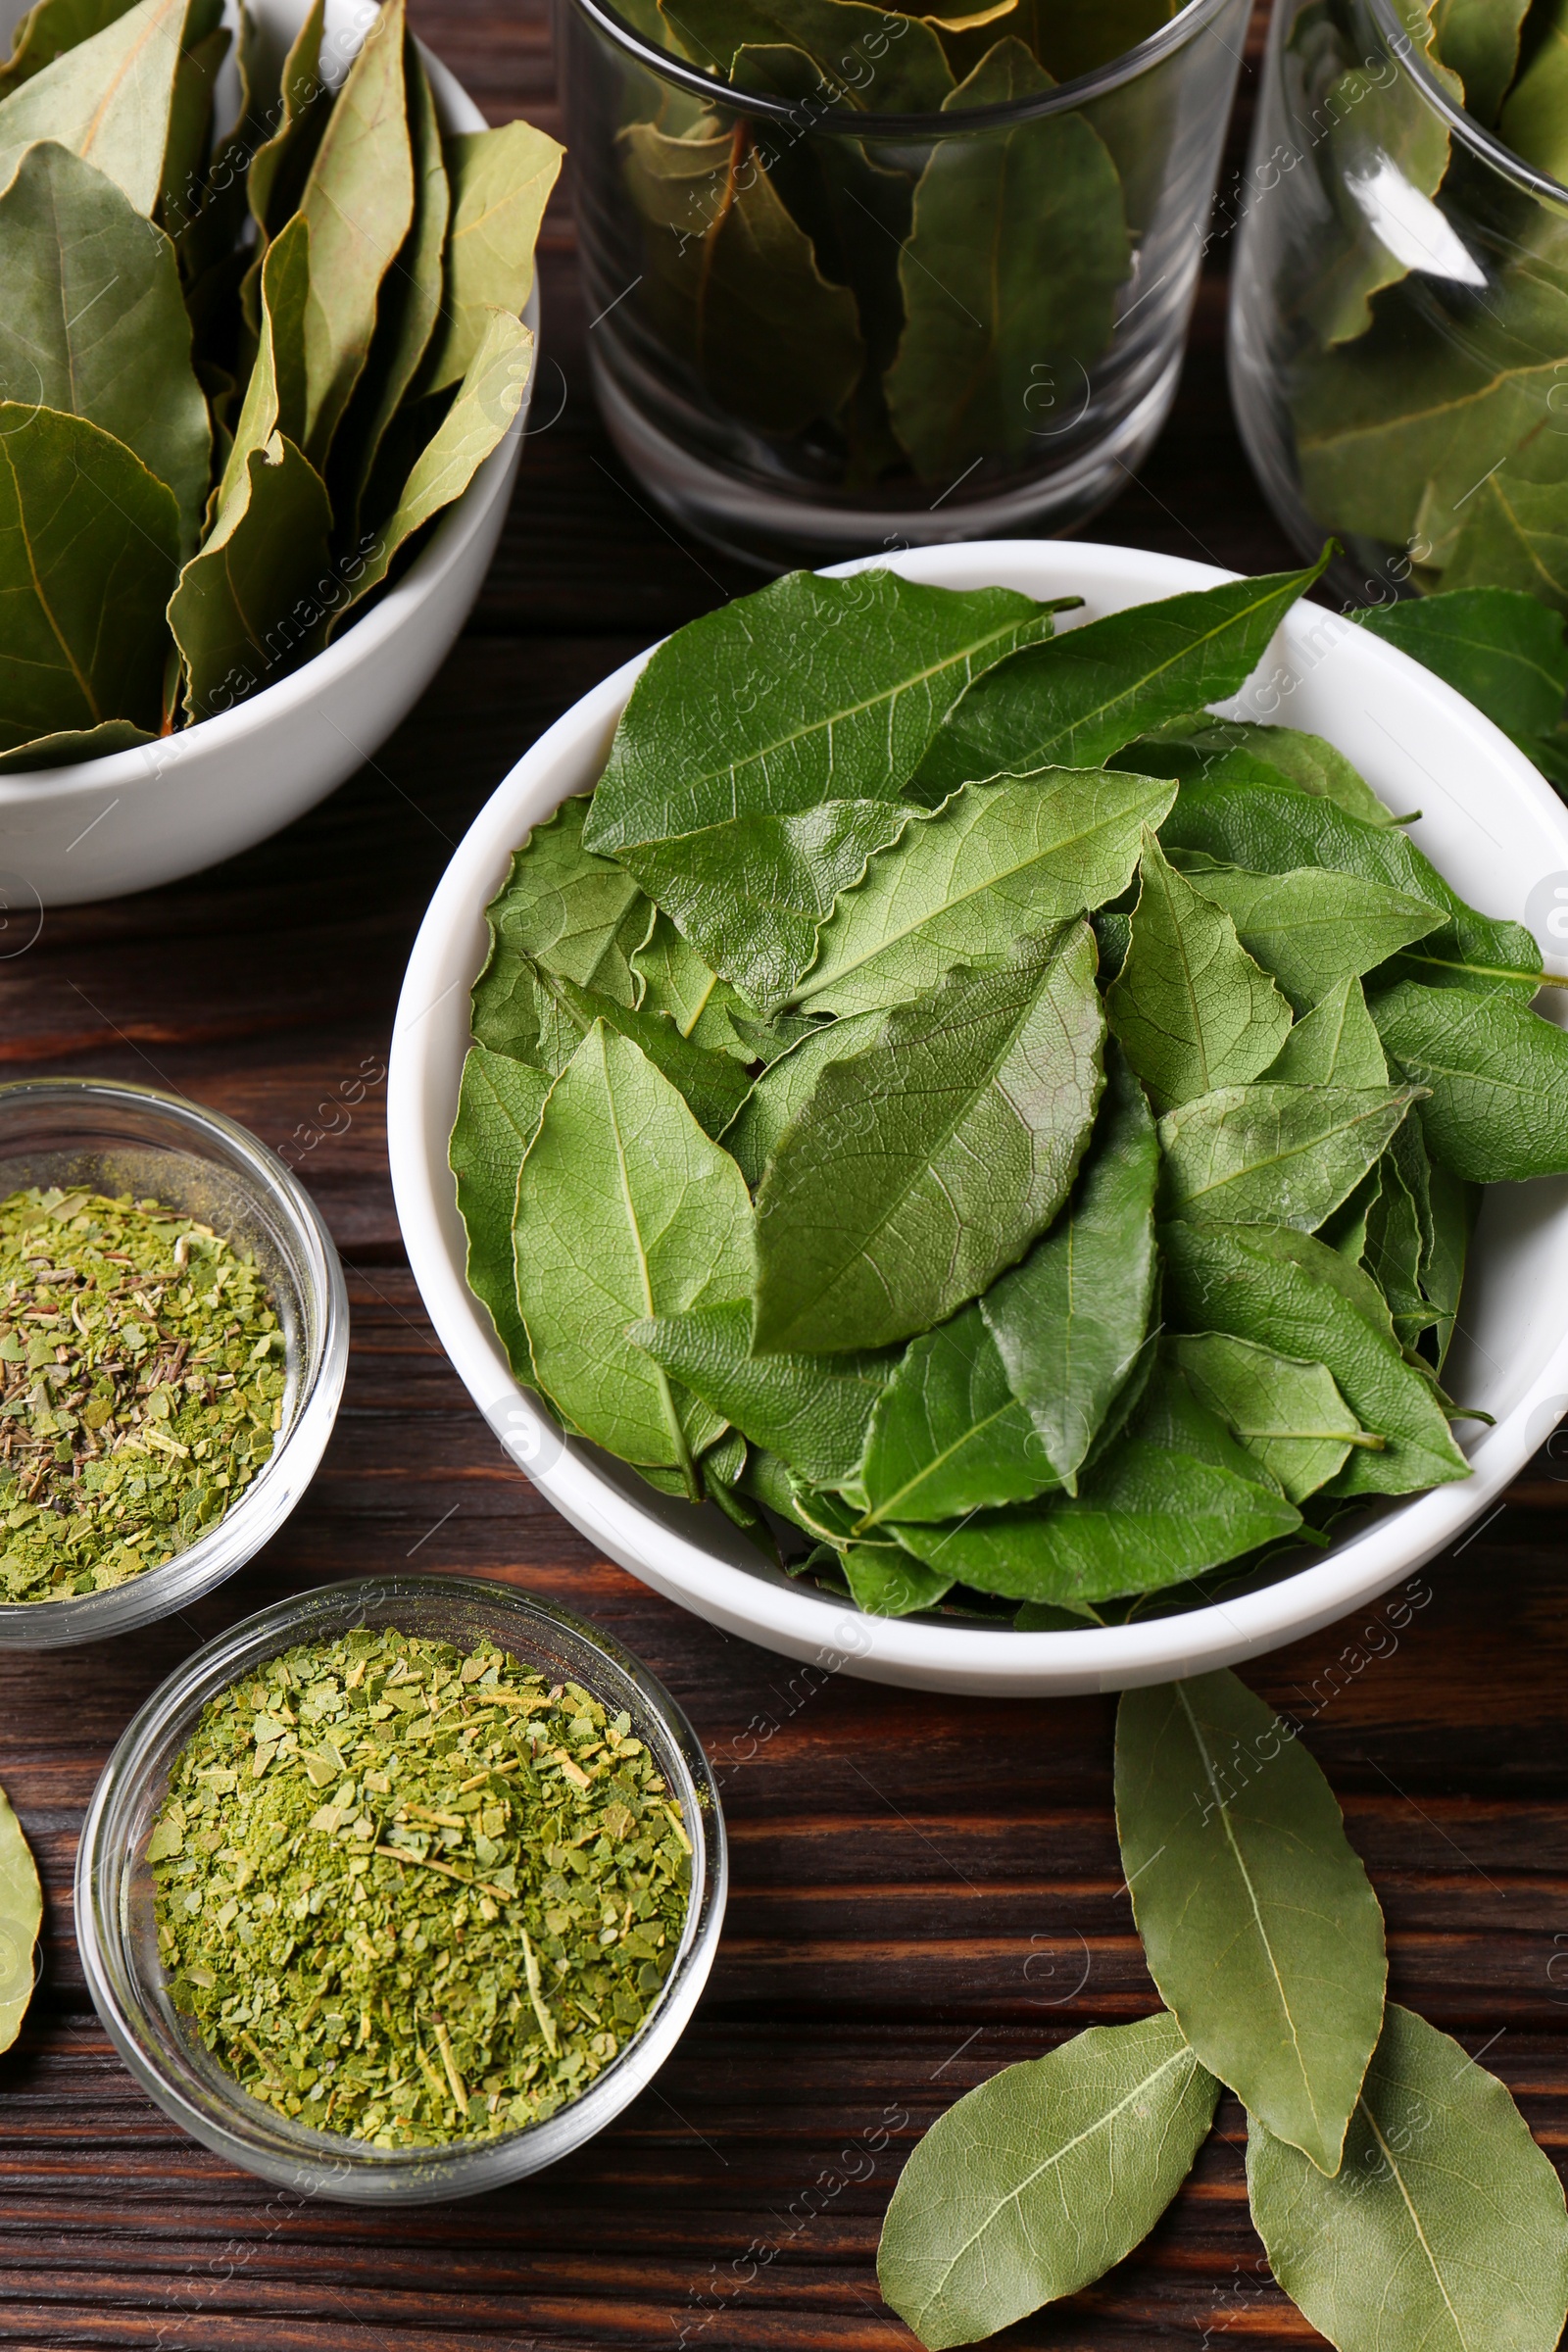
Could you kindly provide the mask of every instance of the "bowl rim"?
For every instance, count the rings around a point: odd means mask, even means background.
[[[711,1536],[694,1511],[692,1535],[677,1531],[630,1494],[636,1473],[563,1436],[545,1407],[515,1381],[449,1237],[460,1231],[442,1131],[439,1161],[426,1129],[426,1103],[444,1085],[455,1104],[457,1072],[436,1066],[425,1024],[431,1012],[478,970],[447,979],[454,938],[471,934],[516,842],[560,801],[559,771],[607,751],[616,716],[652,647],[592,688],[524,753],[476,816],[439,883],[414,946],[398,1006],[389,1064],[387,1133],[395,1201],[414,1277],[442,1346],[504,1446],[561,1513],[634,1576],[727,1630],[798,1657],[824,1659],[854,1675],[926,1688],[1012,1695],[1104,1690],[1155,1683],[1238,1662],[1331,1623],[1394,1586],[1480,1517],[1536,1449],[1531,1430],[1544,1403],[1568,1396],[1568,1331],[1561,1336],[1526,1395],[1498,1425],[1466,1442],[1471,1477],[1392,1505],[1369,1527],[1347,1534],[1325,1556],[1253,1592],[1124,1625],[1054,1633],[867,1616],[745,1564],[740,1541],[722,1520]],[[1017,539],[904,551],[823,567],[831,577],[881,564],[940,584],[972,585],[1037,561],[1057,571],[1066,563],[1085,591],[1124,592],[1130,566],[1138,570],[1141,601],[1220,584],[1242,575],[1181,558],[1095,543]],[[1296,606],[1281,634],[1309,631],[1307,650],[1328,631],[1351,633],[1375,670],[1419,680],[1449,731],[1509,769],[1558,842],[1568,869],[1568,811],[1522,753],[1468,702],[1408,656],[1319,606]]]
[[[1445,126],[1485,162],[1523,192],[1550,204],[1558,213],[1568,209],[1568,187],[1518,154],[1448,94],[1438,77],[1431,59],[1403,25],[1390,0],[1369,0],[1369,9],[1378,39],[1397,69],[1401,70]]]
[[[684,2034],[712,1968],[727,1903],[729,1847],[719,1789],[704,1746],[683,1708],[642,1659],[618,1639],[544,1596],[486,1576],[389,1572],[314,1587],[241,1620],[186,1657],[149,1695],[123,1730],[99,1777],[82,1826],[74,1880],[77,1941],[89,1992],[111,2041],[141,2086],[183,2131],[245,2170],[314,2194],[378,2205],[429,2203],[483,2192],[557,2163],[602,2132],[652,2081]],[[367,1602],[450,1604],[465,1599],[516,1624],[518,1648],[526,1659],[528,1626],[549,1625],[583,1642],[655,1718],[690,1788],[694,1868],[679,1952],[660,1996],[637,2032],[584,2092],[541,2123],[481,2141],[384,2151],[280,2118],[235,2085],[216,2115],[196,2105],[140,2038],[125,2002],[127,1973],[119,1963],[125,1928],[122,1882],[128,1861],[121,1844],[105,1849],[122,1804],[145,1784],[162,1738],[257,1664],[318,1632],[363,1620]]]
[[[171,1559],[106,1591],[35,1602],[0,1602],[0,1648],[54,1648],[98,1640],[157,1621],[206,1593],[248,1563],[281,1527],[314,1476],[334,1426],[346,1376],[349,1339],[349,1303],[341,1261],[321,1212],[292,1170],[242,1124],[184,1097],[130,1081],[40,1076],[0,1083],[0,1157],[4,1157],[6,1115],[9,1109],[74,1102],[131,1114],[150,1110],[188,1133],[222,1145],[221,1158],[247,1192],[263,1197],[288,1228],[308,1279],[317,1336],[313,1358],[304,1365],[294,1416],[251,1485],[207,1533]]]
[[[801,136],[803,110],[811,110],[810,134],[836,135],[873,145],[908,139],[948,140],[1072,111],[1140,77],[1205,31],[1229,0],[1187,0],[1175,15],[1118,57],[1040,93],[948,114],[839,111],[716,82],[710,74],[651,43],[611,0],[571,0],[581,15],[645,72],[725,110],[786,125]],[[883,21],[899,21],[905,14],[898,10]]]
[[[355,620],[308,662],[221,712],[144,745],[59,766],[0,773],[0,819],[38,804],[149,785],[189,760],[221,757],[247,736],[284,722],[322,694],[329,693],[401,632],[458,564],[518,464],[539,359],[539,277],[536,253],[534,276],[521,316],[534,337],[534,355],[520,412],[458,499],[440,516],[427,542],[403,573]],[[417,44],[439,107],[452,115],[455,130],[469,133],[489,127],[481,111],[449,68],[421,42]]]

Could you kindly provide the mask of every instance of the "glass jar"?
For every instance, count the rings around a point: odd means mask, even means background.
[[[1280,0],[1271,27],[1249,170],[1231,307],[1230,367],[1234,407],[1253,467],[1281,522],[1305,555],[1333,533],[1346,551],[1330,575],[1348,600],[1386,603],[1399,593],[1495,585],[1523,588],[1568,610],[1568,190],[1513,153],[1457,103],[1458,86],[1406,32],[1389,0]]]
[[[927,87],[910,63],[936,20],[846,7],[846,24],[862,26],[826,74],[799,48],[757,46],[742,53],[747,85],[735,88],[656,45],[661,21],[650,0],[634,0],[638,30],[604,0],[559,0],[558,31],[596,396],[612,437],[632,471],[669,514],[726,551],[764,561],[836,556],[1079,523],[1119,490],[1159,430],[1174,394],[1248,14],[1248,0],[1196,0],[1110,64],[1054,82],[995,10],[948,75],[969,68],[938,112],[858,112],[878,74],[891,97]]]

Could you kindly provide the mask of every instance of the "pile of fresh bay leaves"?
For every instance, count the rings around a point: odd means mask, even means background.
[[[1008,590],[944,591],[875,567],[844,579],[798,572],[689,625],[654,654],[627,702],[598,788],[533,830],[495,904],[452,1149],[469,1270],[515,1368],[562,1418],[668,1494],[710,1497],[762,1544],[882,1614],[959,1606],[1052,1627],[1190,1598],[1194,1580],[1320,1545],[1346,1510],[1467,1476],[1442,1379],[1481,1184],[1568,1169],[1568,1036],[1532,1007],[1544,975],[1530,932],[1467,906],[1341,755],[1319,737],[1211,715],[1241,689],[1313,571],[1222,584],[1054,633],[1053,608]]]
[[[1319,175],[1327,202],[1257,189],[1249,234],[1261,250],[1274,234],[1272,207],[1296,209],[1296,245],[1282,289],[1302,359],[1290,362],[1302,497],[1320,526],[1407,550],[1423,586],[1520,588],[1568,611],[1568,416],[1561,388],[1568,366],[1568,211],[1510,182],[1452,133],[1411,79],[1368,48],[1360,18],[1338,0],[1310,0],[1296,13],[1284,57],[1287,100],[1298,146],[1272,166]],[[1402,0],[1410,43],[1454,103],[1536,170],[1568,181],[1568,6],[1561,0]]]
[[[240,5],[238,117],[214,143],[214,87],[231,42],[217,0],[36,0],[0,74],[0,769],[58,765],[128,748],[227,709],[311,657],[381,582],[430,518],[462,493],[518,413],[533,342],[518,317],[532,285],[534,243],[561,151],[528,125],[445,136],[401,0],[386,0],[351,63],[324,38],[322,0],[316,0],[285,58]]]
[[[876,137],[879,115],[941,117],[1031,98],[1123,54],[1177,13],[1173,0],[1113,0],[1109,7],[1021,0],[921,16],[847,0],[634,0],[623,12],[642,34],[724,84],[787,103],[790,117],[770,122],[645,78],[650,115],[621,128],[623,181],[644,226],[646,249],[633,306],[723,412],[770,437],[813,436],[817,463],[858,488],[899,470],[934,484],[989,459],[1017,462],[1066,421],[1082,378],[1107,348],[1139,238],[1151,222],[1180,105],[1158,77],[1097,108],[980,127],[960,137]]]

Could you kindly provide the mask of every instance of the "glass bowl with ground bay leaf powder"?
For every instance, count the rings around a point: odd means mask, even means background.
[[[283,1522],[316,1472],[335,1416],[347,1360],[347,1304],[340,1263],[320,1216],[289,1170],[239,1125],[186,1101],[134,1085],[89,1079],[31,1079],[0,1087],[0,1645],[49,1646],[116,1635],[183,1606],[247,1562]]]
[[[661,1684],[621,1645],[563,1610],[485,1579],[398,1575],[322,1588],[252,1617],[197,1652],[151,1697],[120,1741],[97,1787],[78,1851],[75,1915],[83,1968],[103,2024],[137,2081],[180,2127],[232,2162],[303,2192],[372,2203],[425,2203],[489,2189],[559,2160],[605,2127],[648,2084],[684,2031],[711,1968],[725,1904],[727,1853],[717,1792],[696,1733]]]

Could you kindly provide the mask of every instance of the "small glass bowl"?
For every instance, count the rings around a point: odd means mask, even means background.
[[[74,1899],[77,1942],[89,1990],[110,2037],[138,2082],[173,2121],[216,2152],[256,2175],[305,2193],[371,2204],[423,2204],[478,2193],[536,2172],[585,2144],[644,2089],[673,2051],[703,1991],[716,1951],[727,1893],[726,1840],[718,1795],[701,1743],[678,1704],[632,1652],[561,1608],[487,1579],[397,1575],[323,1587],[257,1614],[196,1652],[148,1700],[122,1738],[98,1783],[78,1847]],[[555,1681],[575,1680],[610,1709],[626,1712],[679,1804],[693,1847],[692,1888],[679,1948],[662,1992],[638,2032],[581,2096],[543,2122],[477,2143],[388,2150],[311,2129],[253,2098],[220,2066],[170,2001],[156,1940],[153,1878],[144,1856],[174,1762],[209,1700],[284,1650],[368,1624],[471,1648],[486,1638]]]
[[[249,1561],[283,1524],[317,1472],[336,1416],[348,1360],[348,1304],[341,1265],[323,1220],[297,1179],[276,1156],[237,1123],[181,1098],[133,1084],[92,1079],[39,1079],[0,1084],[0,1200],[22,1187],[87,1184],[102,1194],[156,1198],[254,1251],[286,1339],[285,1383],[280,1428],[270,1457],[222,1519],[172,1560],[109,1590],[56,1600],[0,1603],[0,1646],[49,1647],[102,1639],[158,1620],[209,1591]]]

